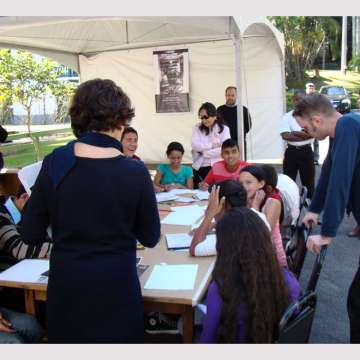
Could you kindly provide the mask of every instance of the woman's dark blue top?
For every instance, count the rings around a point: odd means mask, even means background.
[[[121,155],[113,158],[99,159],[76,157],[76,163],[56,188],[52,179],[52,153],[45,158],[29,200],[23,214],[22,227],[22,237],[25,243],[36,244],[44,241],[47,227],[51,225],[54,244],[50,260],[50,271],[48,289],[48,342],[67,343],[142,342],[143,333],[143,313],[141,292],[136,270],[136,240],[148,247],[154,247],[160,238],[160,222],[152,182],[148,171],[142,162],[133,161]]]

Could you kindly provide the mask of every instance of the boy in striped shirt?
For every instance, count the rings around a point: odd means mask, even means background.
[[[21,239],[19,232],[19,227],[21,219],[21,212],[29,197],[22,185],[20,189],[15,197],[9,197],[7,201],[3,204],[0,204],[0,253],[8,255],[17,260],[21,260],[27,258],[40,258],[49,257],[52,245],[48,242],[38,245],[26,245]]]

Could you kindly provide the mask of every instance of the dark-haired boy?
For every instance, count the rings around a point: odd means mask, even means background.
[[[52,245],[48,242],[38,245],[26,245],[21,239],[19,228],[21,217],[21,213],[29,197],[22,185],[20,189],[15,197],[9,197],[5,203],[0,205],[0,253],[5,254],[17,260],[21,260],[25,258],[40,258],[49,257]]]
[[[123,151],[124,155],[135,160],[141,160],[135,153],[138,147],[138,134],[136,130],[134,128],[130,127],[126,127],[123,132],[121,136],[121,142],[123,146]]]
[[[236,141],[232,139],[228,139],[223,142],[221,149],[221,156],[223,160],[215,163],[204,180],[204,181],[199,184],[199,188],[202,190],[207,190],[209,186],[213,185],[214,183],[219,182],[226,180],[233,180],[238,181],[240,172],[242,168],[250,164],[245,161],[240,161],[240,152],[239,147]]]

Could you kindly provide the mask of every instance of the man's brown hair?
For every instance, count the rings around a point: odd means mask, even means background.
[[[295,107],[293,114],[293,116],[305,117],[310,117],[314,114],[320,113],[326,116],[332,115],[335,111],[329,99],[325,96],[321,94],[315,93],[311,93],[301,98],[298,103]]]

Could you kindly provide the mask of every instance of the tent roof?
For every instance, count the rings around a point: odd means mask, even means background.
[[[86,56],[107,51],[168,45],[227,39],[243,34],[252,23],[265,23],[280,41],[279,34],[264,17],[198,17],[111,17],[100,16],[98,17],[0,17],[0,47],[21,48],[47,56],[54,57],[78,70],[77,56],[81,54]]]

